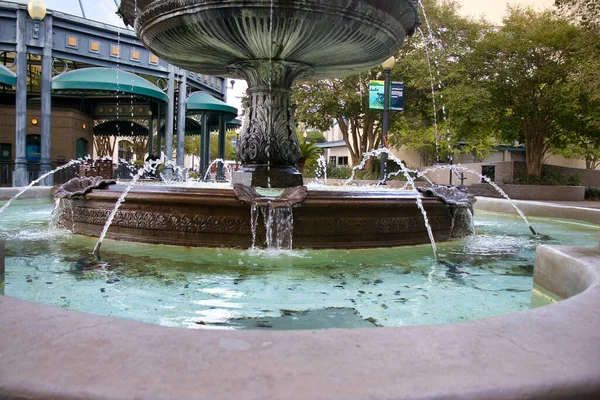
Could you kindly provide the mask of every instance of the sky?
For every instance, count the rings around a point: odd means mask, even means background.
[[[42,0],[48,9],[54,10],[73,15],[82,16],[82,11],[80,5],[80,1],[84,12],[87,18],[115,26],[124,27],[122,21],[116,14],[116,7],[115,0]],[[554,4],[554,0],[457,0],[462,6],[460,12],[466,16],[478,17],[483,16],[489,21],[496,24],[500,24],[508,4],[512,5],[531,6],[538,9],[550,7]],[[230,80],[231,79],[227,79],[227,103],[237,108],[241,113],[241,96],[244,94],[247,87],[246,82],[242,80],[237,80],[232,90]],[[13,2],[27,4],[28,0],[6,0]]]
[[[504,16],[507,5],[531,6],[536,9],[550,8],[554,5],[554,0],[458,0],[458,3],[462,5],[462,7],[460,11],[463,15],[475,17],[484,16],[485,19],[495,24],[501,23],[503,15]]]

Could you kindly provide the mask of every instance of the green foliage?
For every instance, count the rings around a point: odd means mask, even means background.
[[[296,120],[314,128],[325,131],[331,127],[334,121],[339,125],[353,164],[359,163],[363,153],[379,147],[381,138],[380,119],[380,113],[369,110],[368,105],[368,81],[376,78],[381,69],[368,71],[363,74],[342,78],[296,83],[293,88],[292,101],[297,105]]]
[[[555,4],[561,13],[586,27],[597,29],[600,28],[600,2],[597,0],[555,0]]]
[[[513,181],[506,183],[529,185],[540,185],[563,186],[581,186],[581,177],[577,174],[565,174],[557,172],[548,166],[544,166],[542,170],[541,176],[537,176],[528,174],[515,174]]]
[[[476,158],[482,158],[488,155],[492,145],[496,144],[495,137],[496,130],[491,123],[491,97],[481,82],[469,74],[470,67],[467,57],[473,50],[481,36],[490,27],[481,21],[475,21],[459,16],[456,3],[427,0],[424,4],[430,26],[422,25],[423,35],[417,35],[406,42],[400,51],[398,63],[392,72],[392,80],[403,80],[405,84],[405,112],[392,114],[389,143],[396,148],[405,146],[418,152],[431,163],[439,159],[446,159],[451,153],[466,152],[474,154]],[[435,92],[435,114],[432,84]],[[460,143],[469,145],[458,148]]]
[[[600,201],[600,187],[586,187],[585,194],[585,199],[587,200]]]
[[[318,159],[322,153],[322,149],[318,147],[313,143],[307,142],[302,142],[298,144],[301,153],[298,165],[300,172],[303,172],[306,168],[314,170],[316,166]]]
[[[509,143],[515,141],[526,144],[528,174],[541,177],[542,161],[560,132],[560,114],[567,113],[573,98],[563,99],[568,93],[567,88],[578,63],[578,49],[576,45],[580,37],[580,30],[564,19],[558,18],[550,12],[536,12],[531,9],[510,8],[500,30],[488,32],[479,42],[468,60],[472,77],[483,83],[485,88],[490,94],[490,105],[492,109],[493,120],[503,140]]]
[[[324,133],[322,133],[318,131],[308,131],[304,140],[304,141],[312,143],[323,143],[327,141],[327,140],[323,134]]]
[[[184,153],[190,155],[200,155],[201,143],[201,135],[196,135],[194,136],[186,136],[184,140]],[[236,137],[236,131],[231,130],[226,132],[225,147],[225,159],[232,160],[236,158],[236,149],[231,145],[232,139]],[[210,158],[213,160],[218,158],[218,132],[212,132],[210,135]]]

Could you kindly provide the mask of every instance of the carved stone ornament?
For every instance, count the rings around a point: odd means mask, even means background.
[[[72,198],[78,196],[82,196],[96,188],[104,188],[111,184],[115,184],[116,180],[106,180],[99,176],[94,177],[76,177],[71,179],[62,185],[54,192],[54,196],[58,198]]]
[[[476,201],[475,197],[464,188],[455,186],[434,185],[426,188],[417,188],[420,192],[428,196],[432,196],[437,197],[446,203],[446,204],[453,205],[464,208],[471,208]]]
[[[238,199],[252,206],[265,206],[272,209],[279,208],[290,208],[296,204],[301,203],[305,198],[307,194],[307,188],[304,186],[298,186],[285,189],[282,194],[275,198],[262,196],[252,187],[241,184],[234,184],[234,192]]]

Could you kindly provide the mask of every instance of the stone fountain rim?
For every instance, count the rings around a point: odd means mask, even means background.
[[[2,316],[0,350],[4,362],[0,364],[0,387],[7,398],[67,399],[84,398],[138,398],[142,395],[147,399],[194,398],[200,393],[208,398],[271,398],[294,399],[305,398],[386,399],[398,397],[420,399],[448,396],[466,399],[511,399],[515,398],[550,399],[592,398],[600,392],[600,373],[597,369],[599,314],[596,306],[600,300],[598,248],[555,248],[542,246],[542,253],[556,258],[547,262],[557,268],[569,258],[571,266],[587,272],[582,293],[560,303],[537,309],[463,323],[394,328],[304,331],[198,331],[165,327],[65,310],[7,297],[0,298]],[[148,375],[162,378],[148,380]]]
[[[579,288],[570,292],[571,298],[550,306],[464,323],[393,328],[305,331],[197,331],[159,326],[66,310],[1,296],[0,353],[0,389],[6,398],[69,399],[133,399],[142,396],[147,399],[196,398],[200,393],[208,398],[222,399],[236,397],[240,399],[269,398],[294,399],[307,398],[388,399],[401,397],[415,399],[451,397],[466,399],[512,399],[517,398],[550,399],[596,398],[600,391],[600,372],[597,367],[600,324],[600,249],[540,246],[535,260],[542,276],[555,279],[553,284],[559,287],[575,281]],[[536,202],[522,202],[534,208]]]

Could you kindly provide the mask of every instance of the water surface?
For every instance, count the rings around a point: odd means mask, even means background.
[[[530,308],[535,247],[539,244],[597,246],[598,228],[593,225],[572,221],[531,218],[530,222],[543,236],[533,236],[518,215],[496,214],[478,211],[475,219],[476,235],[452,243],[438,243],[440,262],[434,260],[430,245],[383,249],[274,252],[261,250],[215,249],[152,245],[104,240],[100,261],[90,254],[98,240],[50,228],[52,204],[49,200],[21,200],[14,203],[0,216],[0,240],[6,241],[6,295],[64,308],[170,326],[209,329],[302,329],[398,326],[454,322],[514,312]]]

